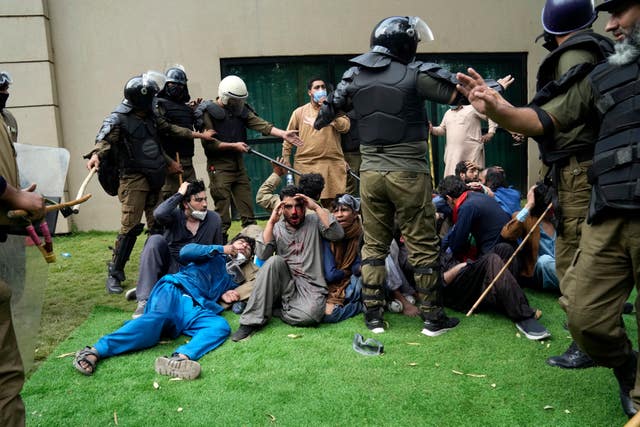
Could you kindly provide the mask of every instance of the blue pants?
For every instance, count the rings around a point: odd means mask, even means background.
[[[556,272],[556,262],[555,258],[548,255],[540,255],[536,263],[534,271],[534,276],[537,283],[541,285],[542,289],[547,290],[559,290],[559,281]]]
[[[350,283],[345,290],[345,298],[343,306],[335,305],[333,311],[329,316],[325,314],[322,323],[336,323],[354,316],[363,311],[362,294],[361,277],[353,275],[351,277]]]
[[[216,348],[223,343],[231,332],[230,326],[224,318],[194,303],[193,299],[171,283],[163,282],[155,286],[148,301],[144,315],[138,318],[127,322],[121,328],[110,334],[102,337],[94,346],[102,359],[108,357],[132,351],[148,348],[158,343],[161,337],[166,336],[174,339],[181,334],[193,337],[190,342],[177,348],[174,352],[184,354],[192,360],[198,360],[206,353]]]

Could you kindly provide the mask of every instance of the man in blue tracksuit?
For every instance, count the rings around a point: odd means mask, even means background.
[[[98,360],[104,358],[153,346],[164,336],[175,338],[182,334],[193,337],[189,342],[177,348],[171,357],[160,357],[156,359],[155,368],[159,374],[189,379],[194,379],[200,375],[200,366],[196,360],[223,343],[230,333],[230,328],[226,320],[218,314],[224,310],[217,302],[220,298],[229,303],[235,301],[234,289],[237,285],[226,271],[226,255],[236,256],[241,252],[247,259],[251,259],[251,243],[249,238],[242,238],[226,246],[189,244],[180,251],[180,261],[183,266],[179,272],[163,276],[154,287],[142,316],[128,322],[115,332],[104,336],[92,347],[86,347],[78,352],[74,361],[74,366],[85,375],[92,375]]]

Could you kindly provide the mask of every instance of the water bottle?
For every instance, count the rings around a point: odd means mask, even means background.
[[[294,179],[293,175],[289,170],[286,175],[286,184],[287,186],[292,185],[294,185]]]

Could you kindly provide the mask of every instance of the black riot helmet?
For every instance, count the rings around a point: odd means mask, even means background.
[[[593,0],[547,0],[543,8],[541,16],[542,24],[545,32],[555,35],[563,35],[571,33],[578,30],[590,27],[597,17]]]
[[[629,6],[634,3],[638,3],[637,1],[621,0],[605,0],[596,7],[596,11],[601,11],[610,12],[618,8],[624,8],[625,6]]]
[[[173,67],[168,69],[165,73],[167,82],[180,83],[178,84],[186,85],[188,80],[185,72],[182,68]]]
[[[131,107],[142,110],[151,110],[154,98],[160,89],[158,82],[146,72],[144,75],[132,77],[126,84],[124,90],[125,103]]]
[[[414,60],[418,43],[422,40],[433,40],[433,35],[427,24],[418,17],[398,16],[393,16],[384,19],[378,23],[372,32],[370,42],[370,46],[373,51],[389,55],[405,63],[408,63]]]

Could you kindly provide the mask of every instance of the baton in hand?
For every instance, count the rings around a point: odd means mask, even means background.
[[[302,173],[293,168],[266,155],[257,151],[252,148],[248,148],[248,153],[254,154],[279,166],[284,168],[293,173],[300,176],[302,175]]]

